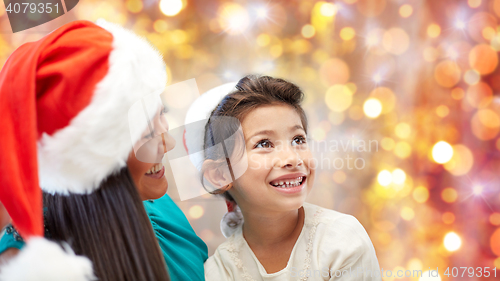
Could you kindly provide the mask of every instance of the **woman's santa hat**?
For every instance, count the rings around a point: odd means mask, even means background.
[[[93,274],[91,262],[87,258],[75,256],[70,249],[63,249],[54,243],[43,238],[42,190],[54,194],[87,194],[93,192],[105,178],[124,167],[133,145],[141,136],[141,130],[129,130],[128,110],[138,101],[150,94],[160,95],[167,83],[166,70],[162,57],[149,43],[130,32],[116,25],[102,21],[96,24],[86,21],[76,21],[65,25],[37,41],[24,44],[11,55],[0,72],[0,116],[2,132],[0,136],[2,151],[0,158],[0,199],[10,215],[16,228],[27,242],[26,247],[7,265],[0,269],[0,280],[92,280]],[[151,119],[156,112],[152,111],[136,118]],[[146,131],[148,122],[142,122]]]

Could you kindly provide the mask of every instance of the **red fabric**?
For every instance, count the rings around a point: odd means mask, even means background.
[[[228,209],[228,212],[233,212],[235,208],[235,204],[236,206],[235,202],[233,202],[226,200],[226,204]]]
[[[63,26],[38,41],[27,43],[18,48],[9,58],[0,72],[0,143],[2,150],[0,157],[0,199],[10,215],[17,230],[26,238],[33,236],[43,236],[43,226],[41,190],[39,186],[37,160],[37,141],[42,133],[52,134],[56,131],[68,125],[72,118],[90,103],[96,85],[108,72],[108,59],[112,46],[112,34],[89,21],[77,21]]]

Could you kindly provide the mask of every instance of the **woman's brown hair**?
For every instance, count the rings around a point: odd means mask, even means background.
[[[151,225],[131,176],[127,167],[108,177],[95,192],[88,194],[53,195],[47,193],[43,193],[45,232],[45,236],[49,239],[61,243],[67,243],[77,255],[82,255],[87,257],[92,261],[96,277],[101,281],[170,280],[163,257]]]
[[[217,117],[233,117],[241,122],[246,115],[254,109],[261,106],[278,105],[287,105],[295,109],[301,120],[305,132],[307,133],[307,118],[301,104],[305,95],[300,88],[294,84],[283,79],[266,76],[248,75],[241,79],[235,86],[236,90],[228,94],[224,98],[211,113],[205,128],[204,143],[205,159],[220,160],[225,156],[207,148],[224,141],[233,136],[237,126],[234,122],[227,122],[227,119]],[[214,191],[208,191],[212,194],[223,194],[226,200],[233,202],[235,201],[228,192],[223,189],[219,189]],[[235,146],[228,146],[227,153],[233,154]]]

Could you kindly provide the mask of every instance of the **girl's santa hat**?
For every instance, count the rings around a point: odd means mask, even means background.
[[[10,215],[16,228],[27,242],[26,247],[8,264],[0,269],[0,280],[90,280],[94,278],[91,262],[87,258],[76,256],[67,246],[64,250],[56,244],[43,238],[42,190],[54,194],[88,194],[96,190],[105,178],[124,167],[133,145],[141,136],[141,130],[129,130],[128,111],[138,101],[150,94],[159,95],[164,90],[167,81],[165,65],[160,54],[143,39],[116,25],[102,21],[96,24],[86,21],[75,21],[54,31],[38,41],[27,43],[18,48],[8,59],[0,72],[0,116],[2,132],[0,138],[2,149],[0,156],[0,199]],[[156,112],[152,111],[136,118],[143,119],[144,129]]]
[[[237,90],[236,86],[238,82],[230,82],[211,89],[206,92],[194,101],[188,110],[186,115],[185,124],[189,124],[204,120],[206,125],[212,112],[228,94]],[[200,171],[204,161],[204,157],[198,153],[189,153],[189,151],[195,151],[193,152],[203,151],[204,143],[204,138],[205,132],[200,133],[198,130],[187,130],[191,127],[187,126],[186,129],[183,140],[185,148],[189,155],[191,161]],[[226,238],[231,236],[236,231],[237,227],[243,223],[243,217],[240,209],[235,202],[226,201],[228,211],[223,217],[220,224],[221,232]]]

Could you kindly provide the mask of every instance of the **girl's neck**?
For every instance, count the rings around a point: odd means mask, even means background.
[[[267,247],[280,244],[292,240],[295,242],[300,234],[304,224],[304,211],[302,206],[300,209],[284,212],[262,214],[264,213],[248,212],[242,211],[244,218],[243,235],[250,246]]]

